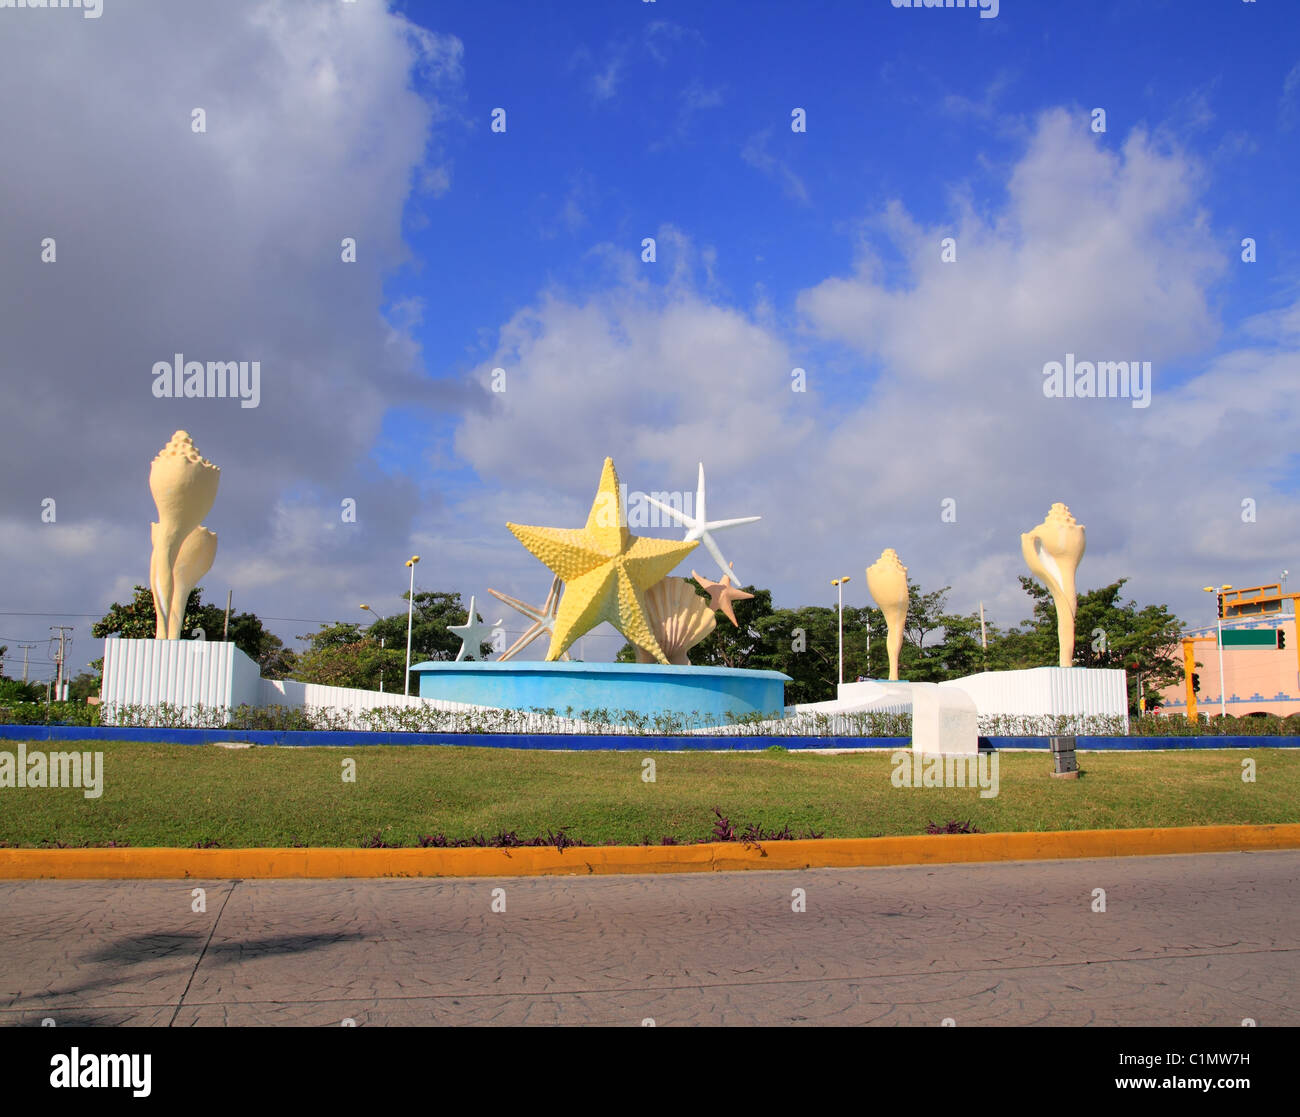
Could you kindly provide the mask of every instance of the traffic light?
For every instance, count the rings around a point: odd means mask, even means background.
[[[1284,629],[1280,628],[1276,630],[1277,644],[1277,648],[1281,650],[1285,649],[1285,633]]]
[[[1199,674],[1194,672],[1192,675],[1192,689],[1194,694],[1199,693],[1200,689]]]
[[[1217,615],[1221,620],[1224,616],[1224,600],[1222,592],[1217,594]]]

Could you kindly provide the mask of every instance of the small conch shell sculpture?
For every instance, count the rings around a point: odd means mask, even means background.
[[[152,463],[149,484],[160,518],[151,525],[152,551],[150,569],[150,587],[153,593],[157,623],[156,639],[181,639],[186,601],[192,589],[211,567],[217,547],[217,535],[199,525],[214,505],[221,470],[200,455],[187,432],[178,430]]]
[[[699,596],[692,585],[685,578],[667,577],[645,591],[646,615],[668,662],[675,665],[690,665],[686,652],[710,634],[716,626],[716,618],[708,600]],[[635,659],[639,664],[660,662],[647,651],[637,646]]]
[[[1030,570],[1051,592],[1056,607],[1059,645],[1059,667],[1068,668],[1073,664],[1077,602],[1076,571],[1085,549],[1085,528],[1076,522],[1065,503],[1053,503],[1044,521],[1021,537],[1023,555]]]
[[[866,578],[869,591],[884,615],[887,625],[887,647],[889,662],[889,679],[897,681],[899,677],[899,655],[902,645],[909,602],[907,571],[892,548],[886,548],[876,562],[866,569]]]

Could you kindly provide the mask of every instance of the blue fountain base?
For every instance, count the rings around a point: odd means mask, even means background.
[[[651,664],[518,661],[503,662],[427,661],[412,666],[419,679],[419,697],[516,710],[547,710],[561,716],[579,717],[582,711],[601,711],[601,719],[616,723],[627,721],[629,712],[638,717],[675,716],[693,727],[719,726],[744,716],[781,717],[784,711],[784,685],[790,677],[775,671]]]

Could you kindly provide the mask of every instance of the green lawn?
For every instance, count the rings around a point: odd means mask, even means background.
[[[999,753],[999,796],[985,799],[975,789],[895,788],[889,753],[830,757],[789,753],[540,752],[468,747],[226,748],[114,742],[48,743],[46,751],[90,750],[104,752],[104,795],[89,801],[79,789],[0,789],[0,842],[10,845],[127,843],[133,846],[359,846],[379,832],[388,844],[416,845],[418,835],[442,832],[452,839],[514,830],[523,839],[562,827],[587,844],[637,844],[670,836],[689,843],[710,836],[716,804],[739,832],[746,823],[837,837],[920,834],[928,821],[968,820],[985,832],[1300,822],[1300,750],[1248,750],[1080,754],[1081,779],[1053,781],[1047,753]],[[1257,782],[1242,782],[1242,759],[1257,760]],[[657,781],[642,781],[642,759],[655,757]],[[344,758],[356,760],[356,783],[341,780]]]

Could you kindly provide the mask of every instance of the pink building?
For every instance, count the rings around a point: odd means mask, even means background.
[[[1186,630],[1185,637],[1194,637],[1195,674],[1200,685],[1195,697],[1198,716],[1218,716],[1222,708],[1220,694],[1226,692],[1226,708],[1228,715],[1273,714],[1284,716],[1300,713],[1300,655],[1294,611],[1281,612],[1286,604],[1277,585],[1225,592],[1222,624],[1223,638],[1221,682],[1217,642],[1218,624]],[[1163,702],[1159,712],[1165,715],[1187,716],[1187,697],[1184,683],[1161,690]]]

